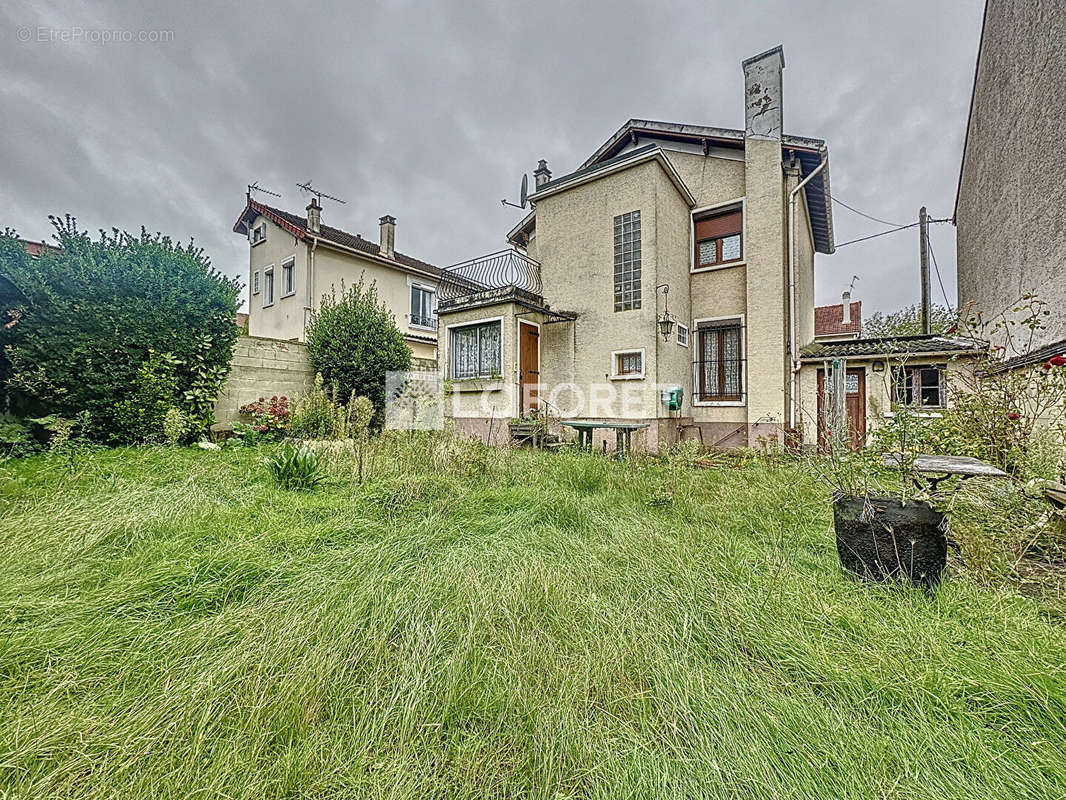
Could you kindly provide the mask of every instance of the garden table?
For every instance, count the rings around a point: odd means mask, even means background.
[[[563,421],[562,424],[577,430],[579,448],[591,451],[593,433],[595,429],[613,429],[616,433],[616,457],[622,458],[631,451],[631,436],[633,431],[648,427],[648,423],[576,421]]]
[[[975,477],[1007,478],[1008,474],[1001,469],[972,457],[934,455],[921,454],[915,457],[911,468],[924,477],[930,491],[935,491],[941,482],[955,476],[960,477],[960,482]],[[903,467],[902,454],[888,453],[883,456],[884,466]],[[921,488],[926,488],[915,478],[915,483]]]

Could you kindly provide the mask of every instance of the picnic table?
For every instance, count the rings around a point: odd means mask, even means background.
[[[577,430],[579,448],[591,451],[593,434],[595,429],[613,429],[616,433],[616,457],[622,458],[631,451],[631,438],[633,431],[648,427],[648,423],[622,422],[570,421],[563,421],[562,424]]]
[[[960,482],[975,477],[1007,478],[1008,474],[1001,469],[972,457],[921,454],[915,457],[911,465],[912,469],[921,475],[928,485],[930,492],[935,491],[940,483],[952,477],[960,477]],[[903,467],[903,455],[896,453],[888,453],[883,456],[884,466]],[[925,488],[916,477],[915,482],[919,488]]]

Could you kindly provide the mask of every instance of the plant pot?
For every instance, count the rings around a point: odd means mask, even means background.
[[[867,497],[841,497],[834,501],[834,522],[838,554],[843,568],[865,579],[878,582],[907,580],[928,590],[937,585],[945,566],[948,546],[946,517],[924,502],[910,502],[905,505],[896,498]]]

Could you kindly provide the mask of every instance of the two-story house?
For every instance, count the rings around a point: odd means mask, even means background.
[[[380,218],[380,235],[378,243],[321,223],[321,205],[313,198],[302,216],[265,205],[248,196],[244,209],[232,229],[249,239],[249,280],[248,333],[252,336],[303,342],[311,311],[319,305],[323,296],[335,291],[339,293],[360,280],[375,283],[379,297],[392,312],[415,358],[433,359],[437,357],[437,296],[440,268],[394,250],[396,219],[388,215]]]
[[[814,254],[834,252],[827,151],[824,141],[782,133],[782,49],[778,47],[743,62],[746,130],[630,119],[574,171],[554,179],[543,160],[536,171],[531,211],[507,236],[512,249],[450,268],[442,273],[440,311],[442,339],[440,364],[450,395],[450,414],[460,429],[482,436],[507,429],[500,421],[539,408],[564,419],[630,420],[646,424],[637,443],[653,448],[688,431],[714,446],[754,445],[760,437],[780,440],[802,423],[798,405],[799,349],[814,339]]]

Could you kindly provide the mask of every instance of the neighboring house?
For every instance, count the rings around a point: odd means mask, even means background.
[[[541,408],[561,417],[648,423],[641,435],[646,447],[698,434],[708,446],[751,445],[761,438],[783,440],[786,429],[800,426],[798,399],[799,348],[814,340],[814,253],[834,252],[827,149],[823,140],[782,134],[782,49],[778,47],[743,62],[746,105],[744,130],[630,119],[577,169],[554,180],[543,160],[535,173],[534,209],[507,235],[515,249],[473,260],[442,273],[440,311],[443,336],[440,364],[452,395],[450,413],[459,429],[484,436],[507,428],[499,421]],[[684,399],[675,410],[662,389],[680,386]]]
[[[1047,304],[1046,330],[1041,331],[1031,347],[1055,352],[1066,346],[1066,182],[1062,177],[1063,134],[1066,129],[1066,92],[1062,91],[1066,68],[1066,4],[1061,0],[986,0],[954,215],[957,228],[958,302],[961,309],[979,310],[986,321],[1012,309],[1023,294],[1033,292]],[[1024,361],[1028,347],[1011,346],[1004,336],[992,331],[991,340]]]
[[[951,405],[949,387],[951,375],[960,369],[972,369],[975,359],[987,352],[987,345],[965,337],[926,335],[828,341],[818,341],[804,348],[801,354],[800,390],[805,444],[818,443],[821,449],[827,449],[827,431],[833,392],[832,369],[844,370],[845,402],[851,448],[857,450],[866,445],[869,433],[898,407],[907,406],[922,415],[934,416]]]
[[[436,307],[440,268],[394,250],[396,219],[387,215],[380,218],[380,240],[376,243],[321,223],[321,205],[313,198],[304,217],[264,205],[249,196],[233,230],[248,237],[250,253],[248,333],[252,336],[304,342],[310,312],[319,305],[323,296],[355,284],[360,278],[376,284],[379,297],[390,310],[416,358],[436,359],[437,325]]]
[[[840,341],[860,338],[862,329],[862,301],[850,301],[850,291],[844,291],[842,295],[842,304],[819,306],[814,309],[815,341],[821,342]]]
[[[38,242],[29,240],[19,239],[23,244],[28,254],[32,256],[40,256],[46,249],[54,252],[59,252],[61,248],[55,245],[51,245],[44,241]]]

